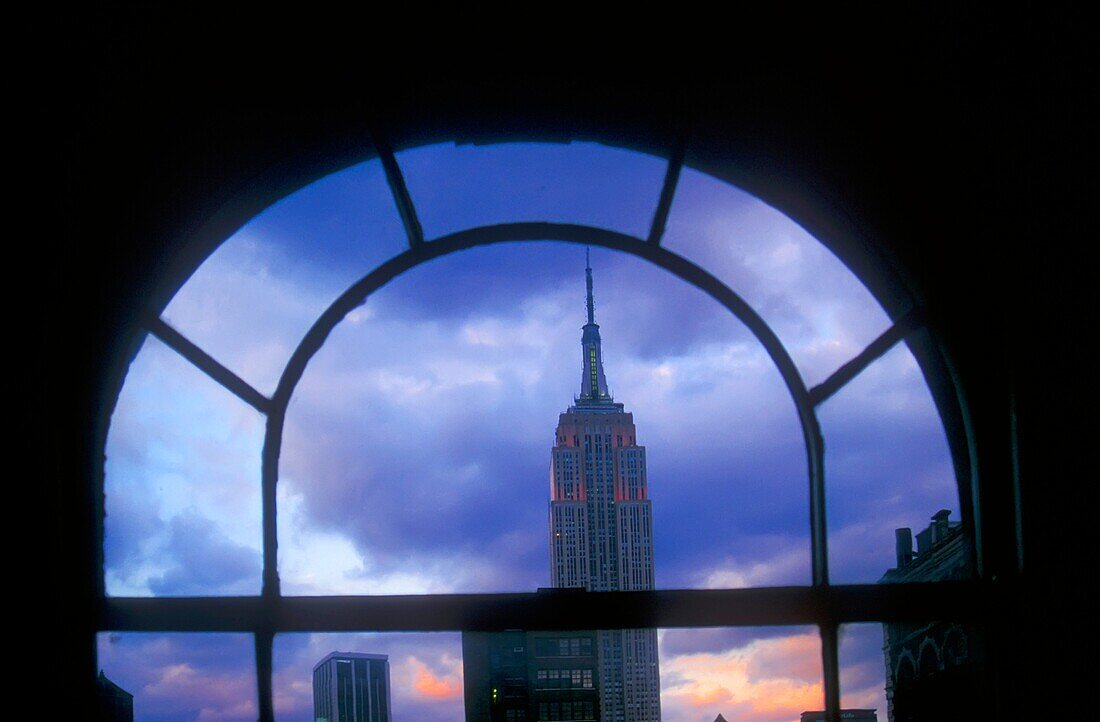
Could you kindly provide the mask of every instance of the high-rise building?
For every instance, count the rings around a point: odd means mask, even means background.
[[[379,654],[333,652],[318,662],[313,668],[313,697],[315,722],[390,722],[390,685],[388,656]]]
[[[599,683],[597,659],[597,633],[593,631],[557,632],[506,631],[492,633],[464,632],[462,638],[466,720],[470,722],[536,722],[540,720],[595,722],[599,720]]]
[[[604,372],[599,326],[595,323],[592,272],[590,263],[586,264],[587,318],[581,338],[583,365],[580,394],[559,418],[551,456],[551,492],[549,518],[551,575],[552,586],[582,588],[591,591],[626,591],[649,590],[654,588],[652,509],[648,498],[645,447],[638,445],[633,417],[609,392]],[[598,636],[601,717],[604,722],[658,722],[660,718],[660,693],[656,629],[599,631]]]

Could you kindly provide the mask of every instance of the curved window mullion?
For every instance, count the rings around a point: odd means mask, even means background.
[[[276,491],[282,431],[290,398],[306,367],[337,324],[372,293],[398,275],[429,260],[472,247],[511,241],[554,240],[599,246],[631,253],[649,261],[702,290],[724,306],[749,328],[776,365],[792,397],[801,422],[808,460],[812,565],[814,586],[828,585],[828,561],[825,519],[823,446],[819,424],[805,383],[785,347],[768,325],[741,297],[707,272],[678,255],[635,237],[609,230],[569,224],[539,223],[510,223],[464,230],[412,248],[382,264],[350,287],[327,308],[313,325],[296,348],[282,374],[272,401],[264,444],[262,471],[262,490],[264,509],[264,595],[278,598],[276,503]]]

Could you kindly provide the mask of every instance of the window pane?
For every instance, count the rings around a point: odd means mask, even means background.
[[[260,465],[264,417],[155,338],[147,337],[129,370],[108,433],[105,470],[105,566],[107,594],[122,596],[238,595],[259,593],[261,580]]]
[[[822,708],[823,697],[820,636],[814,627],[763,627],[757,628],[661,629],[659,640],[663,719],[690,722],[713,722],[720,713],[729,722],[745,722],[797,720],[802,712]]]
[[[279,484],[280,573],[286,594],[528,591],[551,585],[630,589],[806,584],[810,578],[805,452],[793,404],[770,358],[739,322],[702,292],[631,256],[599,250],[592,251],[596,322],[600,325],[603,383],[632,418],[564,414],[590,385],[581,327],[586,322],[584,251],[574,245],[527,243],[465,251],[412,270],[372,296],[354,317],[339,325],[308,368],[288,410]],[[583,476],[588,494],[614,496],[611,519],[585,537],[600,512],[579,499]],[[554,515],[562,541],[551,560],[547,517]],[[550,485],[551,463],[560,478]],[[590,564],[586,583],[582,550]]]
[[[102,672],[99,683],[99,698],[115,710],[132,704],[133,719],[169,722],[192,720],[254,721],[258,718],[253,636],[244,634],[155,633],[129,633],[105,632],[97,635],[98,664]]]
[[[646,238],[659,197],[667,164],[664,159],[592,143],[575,142],[570,144],[512,143],[489,145],[435,145],[403,151],[397,156],[426,237],[431,239],[470,227],[520,221],[562,222],[602,227]]]
[[[847,625],[841,628],[840,652],[841,676],[841,704],[844,709],[875,709],[878,722],[909,720],[961,721],[988,718],[990,681],[986,674],[984,636],[979,626],[940,621],[907,623]]]
[[[889,318],[860,281],[829,250],[789,218],[758,199],[723,182],[689,168],[683,168],[662,245],[709,271],[752,305],[783,342],[810,387],[822,381],[889,327]]]
[[[379,161],[374,160],[334,173],[298,191],[265,210],[223,243],[195,272],[168,305],[164,315],[168,323],[259,390],[270,395],[294,348],[323,310],[350,285],[385,260],[407,249],[407,240]]]
[[[886,664],[884,654],[883,627],[878,624],[855,624],[839,627],[839,653],[841,697],[841,708],[851,712],[873,710],[876,722],[889,722],[885,678]]]
[[[969,577],[969,530],[960,526],[958,491],[943,427],[917,363],[906,346],[900,343],[818,408],[825,444],[826,496],[827,503],[831,578],[835,583],[874,582],[898,565],[898,556],[904,552],[905,532],[895,533],[899,529],[911,529],[912,564],[901,576],[892,572],[888,581],[915,581],[921,579]]]
[[[454,633],[364,633],[330,634],[278,634],[274,640],[273,681],[275,716],[281,722],[310,722],[316,719],[354,719],[339,714],[353,708],[369,710],[370,714],[355,719],[378,721],[427,719],[458,722],[463,719],[463,674],[461,635]]]

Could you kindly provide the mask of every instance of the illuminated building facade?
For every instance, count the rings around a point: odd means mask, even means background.
[[[586,269],[587,297],[587,322],[582,331],[583,370],[580,394],[559,418],[551,460],[551,492],[549,518],[551,577],[553,587],[583,588],[590,591],[633,591],[654,589],[652,509],[647,490],[645,447],[638,445],[633,417],[609,393],[604,372],[599,327],[595,322],[591,264]],[[658,722],[660,718],[660,693],[656,629],[598,631],[601,718],[606,722]]]

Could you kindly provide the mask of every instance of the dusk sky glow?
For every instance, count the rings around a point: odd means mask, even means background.
[[[579,391],[584,310],[584,248],[556,241],[482,247],[431,261],[393,280],[345,318],[310,363],[288,409],[279,477],[279,569],[284,595],[529,591],[549,583],[547,536],[548,468],[556,419]],[[792,400],[762,346],[735,317],[701,291],[633,256],[593,247],[596,310],[610,391],[634,415],[639,443],[647,446],[658,589],[810,584],[809,516],[805,449]],[[130,368],[109,432],[106,473],[106,576],[108,594],[119,596],[254,595],[261,589],[260,459],[265,419],[156,339],[148,338]],[[266,395],[271,392],[295,346],[315,319],[349,285],[406,247],[401,222],[377,160],[331,175],[274,205],[228,239],[185,284],[163,314],[171,325]],[[943,429],[917,364],[904,344],[885,355],[818,410],[824,432],[831,574],[834,583],[875,582],[894,562],[894,528],[923,526],[942,507],[958,520],[958,495]],[[750,303],[784,342],[808,384],[820,382],[890,325],[886,314],[845,266],[794,222],[750,195],[701,173],[684,169],[662,245],[708,269]],[[592,143],[564,145],[430,146],[397,154],[427,237],[504,221],[559,221],[600,226],[645,237],[660,190],[666,161]],[[661,630],[662,715],[666,722],[787,721],[821,704],[820,642],[815,628]],[[100,667],[134,696],[138,720],[248,720],[256,717],[253,647],[248,635],[100,634]],[[395,721],[463,719],[460,634],[279,635],[275,645],[275,706],[280,720],[311,720],[310,669],[335,649],[390,654]],[[847,706],[884,706],[881,626],[858,625],[841,630],[842,696]]]

